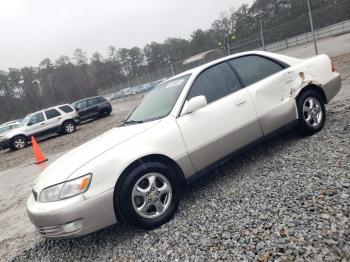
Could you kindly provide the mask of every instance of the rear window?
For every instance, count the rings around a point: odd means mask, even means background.
[[[275,62],[261,56],[249,55],[250,56],[239,57],[227,62],[232,66],[233,66],[236,71],[241,78],[245,85],[248,86],[255,83],[280,71],[284,69],[282,66]]]
[[[47,118],[47,119],[51,119],[57,117],[61,115],[56,109],[51,109],[46,111],[45,110],[45,114]]]
[[[63,105],[65,106],[60,106],[59,109],[66,113],[68,113],[74,111],[73,108],[68,105]]]
[[[103,97],[99,97],[97,98],[100,103],[108,101]]]

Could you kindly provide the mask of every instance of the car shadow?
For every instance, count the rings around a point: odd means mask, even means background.
[[[224,177],[235,176],[238,170],[245,169],[251,167],[255,162],[263,160],[269,155],[277,155],[287,146],[291,146],[297,143],[302,137],[294,129],[265,141],[255,147],[248,150],[212,171],[189,185],[183,191],[183,196],[182,196],[179,209],[171,221],[160,227],[170,227],[171,223],[175,224],[182,219],[187,219],[182,215],[191,209],[194,203],[201,200],[201,195],[198,191],[209,189],[214,186],[215,182],[218,181]],[[32,257],[34,252],[30,252],[30,250],[48,250],[57,249],[51,254],[58,254],[67,250],[70,252],[70,257],[75,257],[73,253],[81,254],[87,249],[91,255],[94,249],[97,254],[99,250],[105,247],[117,248],[119,246],[124,246],[126,242],[132,242],[133,239],[141,237],[145,238],[149,235],[155,234],[156,229],[152,231],[141,230],[122,224],[116,224],[82,237],[72,239],[60,240],[50,240],[42,238],[42,240],[29,249],[22,252],[18,257],[27,257],[34,260],[36,259]],[[48,255],[50,258],[50,251]]]

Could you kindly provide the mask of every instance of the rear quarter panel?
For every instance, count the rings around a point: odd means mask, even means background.
[[[298,119],[296,104],[296,98],[303,88],[309,85],[314,84],[322,87],[328,83],[333,78],[338,74],[332,71],[331,60],[327,55],[321,55],[305,60],[300,60],[300,62],[283,70],[248,87],[247,88],[249,91],[255,104],[257,113],[265,136],[266,135],[283,126],[297,119]]]

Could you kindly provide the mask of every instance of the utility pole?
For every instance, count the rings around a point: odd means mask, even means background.
[[[313,41],[314,45],[315,54],[318,55],[318,49],[317,44],[316,37],[314,29],[312,14],[311,9],[310,2],[311,1],[307,0],[308,9],[309,13],[310,24],[313,37]]]
[[[230,45],[229,38],[229,34],[226,35],[227,41],[227,51],[228,55],[232,54],[230,52]]]
[[[262,22],[260,18],[260,31],[262,44],[263,50],[266,51],[264,38],[263,31]]]

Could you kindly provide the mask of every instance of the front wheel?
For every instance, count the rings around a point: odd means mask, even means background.
[[[324,102],[321,96],[315,91],[310,90],[301,94],[297,101],[298,112],[299,116],[299,129],[303,134],[310,135],[314,134],[322,130],[325,123],[326,116],[326,112]]]
[[[139,228],[146,229],[152,229],[165,223],[172,218],[178,207],[179,202],[180,188],[179,180],[173,170],[164,164],[156,162],[151,162],[140,165],[134,169],[124,177],[115,190],[115,209],[117,217],[122,222],[127,223]]]
[[[76,131],[76,124],[72,121],[67,121],[63,123],[62,128],[63,133],[68,134],[70,134]]]
[[[24,136],[21,135],[19,136],[14,137],[11,141],[11,148],[15,150],[17,150],[22,149],[26,147],[28,143],[27,138]]]

